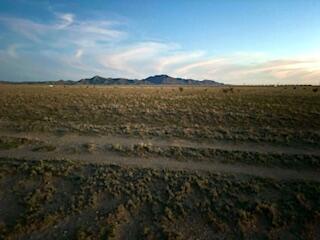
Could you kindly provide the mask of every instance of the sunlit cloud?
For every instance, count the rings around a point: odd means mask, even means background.
[[[179,45],[170,43],[154,42],[142,42],[135,44],[106,53],[100,57],[100,64],[110,70],[117,71],[119,75],[127,77],[142,78],[152,74],[173,73],[174,69],[182,65],[193,61],[199,59],[204,55],[203,51],[186,52],[181,50]]]
[[[222,81],[226,83],[241,84],[245,83],[250,84],[318,84],[320,77],[320,59],[317,60],[313,59],[307,59],[301,60],[301,57],[298,57],[290,59],[272,59],[257,63],[251,63],[241,64],[241,56],[235,61],[234,56],[227,57],[212,58],[208,60],[204,61],[195,62],[178,69],[176,72],[179,75],[195,77],[202,79],[213,79]]]
[[[224,66],[229,63],[228,62],[227,59],[223,58],[213,58],[211,59],[196,61],[192,63],[186,65],[179,68],[175,71],[177,75],[182,75],[186,76],[191,74],[192,75],[197,74],[201,74],[201,71],[205,76],[209,71],[211,74],[216,70],[214,69],[218,69]]]
[[[99,58],[100,63],[108,69],[112,69],[117,71],[121,74],[123,74],[127,77],[142,77],[148,72],[152,72],[156,69],[157,59],[164,53],[166,53],[172,49],[173,45],[156,42],[143,42],[136,44],[123,48],[119,49],[115,51],[108,52]]]
[[[194,51],[192,52],[184,52],[172,53],[172,55],[169,55],[161,57],[157,60],[157,63],[155,67],[158,73],[159,72],[163,72],[172,71],[172,69],[199,59],[205,55],[205,51]]]

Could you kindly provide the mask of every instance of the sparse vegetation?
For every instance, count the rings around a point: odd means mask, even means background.
[[[320,97],[319,92],[312,93],[312,87],[297,87],[293,88],[279,87],[242,87],[224,88],[184,87],[183,92],[173,90],[178,87],[101,87],[93,88],[56,86],[55,88],[49,88],[45,86],[12,86],[0,85],[0,128],[23,131],[62,132],[69,132],[137,136],[177,137],[181,138],[194,139],[198,141],[221,140],[268,142],[286,145],[296,143],[320,146],[319,121],[320,106],[319,101]],[[229,94],[223,94],[224,89]]]
[[[120,87],[56,86],[52,87],[32,85],[0,85],[0,181],[0,239],[225,239],[319,239],[320,209],[320,184],[317,178],[320,168],[320,121],[320,97],[318,88],[308,86],[262,87],[163,87]],[[274,171],[276,167],[279,176],[272,178],[267,175],[253,173],[252,169]],[[243,171],[219,171],[214,168],[219,165],[247,169]],[[202,164],[202,168],[191,168]],[[280,176],[286,171],[287,177]],[[256,152],[255,146],[261,147]]]
[[[316,232],[309,229],[316,229],[320,222],[320,212],[319,203],[320,185],[312,182],[282,182],[266,179],[247,177],[240,179],[232,175],[187,173],[183,171],[161,171],[146,169],[123,168],[116,166],[102,166],[62,161],[27,161],[11,159],[1,159],[0,170],[1,177],[0,182],[1,224],[0,234],[4,239],[44,237],[48,239],[63,238],[91,239],[108,238],[122,238],[124,234],[131,233],[130,238],[136,239],[147,238],[195,238],[199,237],[208,238],[214,234],[230,239],[239,237],[259,239],[264,238],[279,238],[283,235],[301,236],[305,239],[316,239]],[[10,181],[11,188],[2,187]]]
[[[9,137],[7,136],[0,136],[0,150],[10,149],[14,148],[18,148],[20,146],[27,144],[33,144],[38,143],[38,141],[31,139],[25,138]]]

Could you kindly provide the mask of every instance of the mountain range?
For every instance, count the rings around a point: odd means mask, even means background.
[[[2,81],[3,83],[30,84],[41,84],[64,85],[204,85],[219,86],[224,85],[215,81],[209,80],[202,80],[202,81],[190,79],[176,78],[166,75],[156,75],[152,76],[140,80],[136,79],[116,78],[106,78],[99,76],[95,76],[91,78],[85,78],[78,81],[66,80],[50,81],[40,82],[6,82]]]

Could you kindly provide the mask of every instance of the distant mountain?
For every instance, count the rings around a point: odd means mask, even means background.
[[[209,85],[223,85],[223,84],[210,80],[204,80],[202,81],[190,79],[176,78],[166,75],[154,75],[156,76],[151,76],[145,79],[141,80],[144,84],[165,85]]]
[[[224,84],[209,80],[202,80],[202,81],[190,79],[176,78],[166,75],[154,75],[156,76],[151,76],[147,78],[139,80],[135,79],[117,78],[106,78],[99,76],[95,76],[91,78],[87,78],[76,81],[66,80],[50,81],[28,82],[13,82],[1,81],[0,83],[17,84],[39,84],[62,85],[203,85],[220,86]]]
[[[122,78],[105,78],[98,76],[93,76],[95,77],[84,79],[82,79],[77,82],[77,84],[103,85],[118,85],[116,84],[126,85],[137,84],[135,83],[139,80],[134,80]]]
[[[105,85],[213,85],[218,86],[224,84],[209,80],[204,80],[202,81],[190,79],[176,78],[166,75],[156,75],[140,80],[135,79],[115,78],[104,78],[99,76],[95,76],[91,78],[83,79],[79,80],[76,84]]]

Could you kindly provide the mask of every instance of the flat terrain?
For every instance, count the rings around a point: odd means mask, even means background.
[[[308,86],[254,87],[144,87],[50,86],[28,85],[0,85],[0,239],[242,239],[320,239],[320,88]]]

